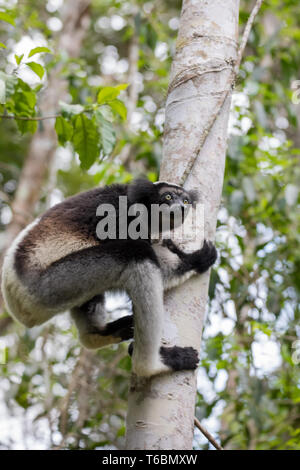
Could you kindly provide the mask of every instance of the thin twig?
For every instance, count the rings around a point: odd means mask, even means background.
[[[86,349],[81,348],[79,356],[76,364],[72,372],[72,376],[68,386],[67,394],[63,398],[62,403],[60,409],[60,424],[59,429],[63,437],[63,443],[64,441],[64,437],[67,433],[68,420],[69,412],[69,406],[73,392],[76,389],[79,375],[84,364]]]
[[[21,116],[2,114],[1,116],[0,114],[0,118],[7,119],[21,120],[28,121],[41,121],[49,119],[57,118],[63,116],[60,114],[44,116],[39,116],[33,117]]]
[[[262,4],[263,0],[257,0],[255,5],[247,21],[242,38],[238,52],[236,66],[235,65],[236,73],[237,74],[239,69],[242,58],[252,27],[254,21],[256,16],[258,13]]]
[[[224,450],[213,437],[202,425],[199,420],[195,417],[194,418],[194,423],[195,425],[202,433],[214,447],[218,450]]]

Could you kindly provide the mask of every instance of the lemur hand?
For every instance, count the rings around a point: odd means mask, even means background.
[[[217,258],[217,251],[214,245],[211,241],[204,240],[202,248],[191,253],[185,253],[179,248],[175,244],[171,239],[163,239],[163,246],[167,247],[170,251],[178,255],[178,256],[183,262],[185,266],[185,270],[194,270],[200,273],[207,271],[215,262]]]
[[[206,271],[214,264],[217,259],[217,251],[214,245],[211,241],[204,240],[203,247],[199,250],[198,250],[191,254],[191,257],[190,261],[194,264],[194,268],[198,273],[202,273]]]

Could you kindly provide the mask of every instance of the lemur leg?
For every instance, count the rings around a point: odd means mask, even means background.
[[[149,242],[142,240],[121,240],[104,243],[98,246],[82,250],[66,257],[63,261],[55,262],[31,284],[31,288],[36,294],[42,304],[49,309],[55,308],[57,313],[70,309],[79,329],[80,338],[88,348],[99,348],[109,344],[118,342],[131,336],[128,329],[132,328],[132,319],[120,319],[105,326],[103,322],[104,310],[102,302],[97,301],[95,306],[89,302],[99,294],[111,289],[125,289],[133,301],[135,337],[136,342],[133,355],[133,369],[139,375],[148,376],[172,370],[193,369],[197,366],[197,353],[191,358],[191,348],[161,348],[161,344],[164,319],[163,296],[163,286],[160,263],[154,251]]]
[[[136,264],[134,268],[132,266],[128,268],[130,275],[129,274],[125,287],[133,302],[134,322],[134,346],[132,358],[133,358],[133,372],[140,376],[150,376],[167,372],[174,370],[192,370],[197,367],[198,359],[198,355],[196,350],[190,347],[185,348],[176,346],[172,347],[162,347],[161,344],[163,332],[164,318],[163,293],[163,285],[162,281],[161,270],[154,264],[148,261],[144,261]],[[134,276],[132,271],[134,269]]]
[[[71,315],[75,321],[78,330],[80,342],[88,349],[95,349],[104,347],[111,344],[118,343],[125,340],[131,339],[133,336],[133,316],[129,315],[107,324],[105,320],[106,314],[104,307],[104,295],[98,295],[79,307],[76,307],[71,310]]]

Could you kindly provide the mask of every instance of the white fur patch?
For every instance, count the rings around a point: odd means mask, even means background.
[[[164,288],[165,290],[169,290],[182,284],[185,282],[194,275],[197,273],[194,271],[190,271],[181,276],[177,276],[171,279],[165,283]]]
[[[14,266],[16,250],[19,244],[33,227],[39,222],[39,218],[38,218],[21,231],[7,251],[5,255],[2,270],[2,292],[6,307],[10,315],[26,326],[31,327],[42,323],[48,320],[52,316],[52,312],[47,312],[45,308],[38,304],[31,294],[29,294],[28,290],[21,282],[16,273]]]

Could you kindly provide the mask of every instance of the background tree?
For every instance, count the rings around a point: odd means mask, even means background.
[[[222,205],[219,211],[216,236],[220,256],[219,265],[212,272],[199,371],[196,415],[211,432],[219,433],[224,447],[244,449],[299,449],[299,329],[299,173],[298,126],[299,106],[296,102],[300,60],[298,4],[293,1],[272,0],[265,3],[251,32],[233,97],[229,128],[230,137],[226,163]],[[113,87],[126,83],[135,83],[135,88],[122,89],[115,99],[127,102],[133,94],[130,122],[126,122],[108,103],[103,103],[105,124],[97,122],[95,135],[102,147],[105,141],[106,154],[100,148],[90,169],[84,171],[80,166],[85,159],[81,146],[74,146],[72,130],[60,131],[60,144],[56,149],[50,185],[39,188],[40,198],[33,209],[32,217],[64,197],[100,184],[127,181],[134,176],[143,174],[154,180],[158,175],[160,161],[165,102],[171,62],[175,49],[181,2],[163,0],[158,2],[94,0],[88,12],[90,19],[78,58],[71,58],[56,48],[63,26],[63,10],[70,2],[59,0],[16,2],[0,2],[0,42],[7,47],[1,49],[0,68],[10,106],[1,108],[0,114],[23,114],[28,117],[42,115],[41,107],[51,71],[57,64],[62,66],[58,79],[67,83],[66,103],[85,108],[59,107],[55,110],[74,128],[78,110],[92,122],[97,109],[88,107],[97,103],[101,87]],[[1,332],[0,347],[7,347],[7,362],[0,367],[0,440],[2,448],[123,448],[130,362],[125,345],[93,353],[81,350],[68,316],[63,315],[40,329],[27,330],[13,322]],[[1,247],[5,242],[5,233],[12,218],[12,205],[32,137],[30,133],[20,134],[21,121],[2,119],[0,123],[0,154],[1,202],[0,211]],[[107,303],[113,317],[130,309],[130,304],[123,297]],[[253,4],[242,0],[240,11],[240,30],[243,30]],[[196,429],[193,446],[199,450],[210,447],[206,440]],[[42,80],[24,62],[38,62],[45,70]],[[49,48],[52,54],[44,52],[28,58],[29,51],[37,46]],[[21,78],[30,88],[20,85],[15,92],[13,75]],[[24,54],[19,67],[14,56]],[[13,108],[13,104],[25,103],[27,108]],[[0,321],[7,325],[7,315],[4,311]],[[130,147],[125,157],[122,151],[128,143]],[[124,108],[119,104],[117,108],[124,118]],[[3,102],[3,83],[0,96]],[[39,129],[44,122],[37,121]]]

